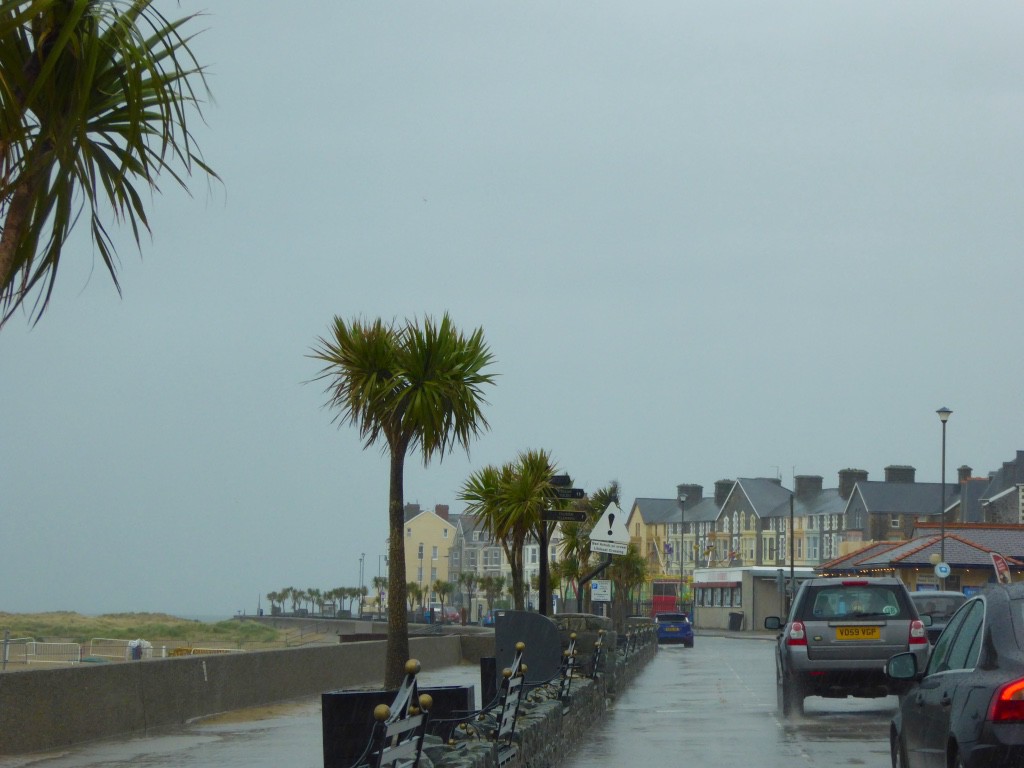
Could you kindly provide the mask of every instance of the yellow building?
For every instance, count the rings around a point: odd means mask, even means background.
[[[416,583],[427,595],[425,603],[437,602],[437,597],[431,590],[436,581],[451,581],[449,566],[449,551],[455,539],[456,525],[449,518],[449,505],[435,505],[434,510],[422,510],[418,504],[406,504],[405,508],[404,545],[407,582]]]

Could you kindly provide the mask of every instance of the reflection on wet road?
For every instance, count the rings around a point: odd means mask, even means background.
[[[594,726],[592,737],[564,768],[701,763],[706,766],[755,766],[762,768],[888,766],[887,725],[897,699],[855,700],[807,699],[804,716],[784,721],[776,712],[773,645],[763,640],[697,636],[696,648],[665,647],[616,702],[604,723]],[[295,703],[246,711],[203,721],[166,735],[104,742],[46,755],[0,759],[0,768],[234,768],[323,768],[319,697]],[[423,675],[424,685],[469,684],[479,687],[479,668],[473,664]]]
[[[889,766],[888,722],[896,707],[896,698],[831,700],[807,698],[804,716],[784,720],[776,711],[773,645],[763,640],[698,636],[695,648],[665,647],[617,702],[592,742],[585,744],[564,768],[584,768],[595,766],[687,764],[692,761],[711,766],[757,766],[761,768]]]

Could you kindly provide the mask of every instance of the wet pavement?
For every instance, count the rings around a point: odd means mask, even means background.
[[[763,640],[698,635],[695,648],[663,647],[626,693],[618,698],[603,723],[595,724],[593,735],[563,768],[602,766],[687,764],[755,766],[762,768],[888,766],[887,724],[896,707],[896,697],[870,700],[807,698],[804,716],[783,720],[776,711],[773,646]],[[116,768],[139,765],[149,768],[281,768],[323,768],[319,696],[302,701],[242,711],[204,720],[164,735],[107,741],[52,753],[0,759],[0,768]],[[422,685],[474,684],[479,699],[479,669],[475,664],[422,673]]]
[[[162,735],[110,740],[53,752],[15,757],[0,757],[0,768],[232,768],[236,766],[250,768],[323,768],[320,696],[289,703],[253,708],[211,717]],[[480,674],[478,665],[463,665],[435,671],[426,670],[419,675],[422,686],[475,685],[478,702],[480,695]]]

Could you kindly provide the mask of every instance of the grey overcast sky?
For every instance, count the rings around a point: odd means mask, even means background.
[[[208,68],[216,101],[195,133],[224,185],[195,182],[191,199],[165,180],[141,259],[122,230],[122,300],[82,236],[67,250],[52,307],[36,327],[19,315],[0,334],[0,610],[154,611],[211,616],[255,611],[260,596],[283,587],[357,586],[362,552],[366,583],[381,570],[386,538],[387,462],[376,447],[364,451],[355,429],[334,426],[309,351],[335,316],[397,319],[450,314],[463,330],[483,327],[500,375],[485,412],[492,429],[465,453],[431,465],[409,459],[405,500],[460,511],[457,489],[476,467],[510,461],[522,449],[546,448],[585,490],[621,481],[624,507],[636,497],[673,497],[677,483],[712,484],[722,478],[819,474],[834,488],[840,468],[862,468],[879,480],[888,464],[913,465],[921,482],[940,480],[942,428],[934,410],[948,405],[947,478],[963,463],[986,475],[1024,446],[1020,350],[1024,177],[1024,5],[1018,2],[490,2],[301,2],[187,0],[161,3],[170,15],[206,10],[194,48]]]

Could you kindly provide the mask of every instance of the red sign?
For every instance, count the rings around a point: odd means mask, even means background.
[[[991,556],[996,575],[997,583],[1004,584],[1010,584],[1012,581],[1008,563],[1004,557],[992,551]]]

